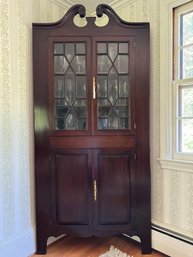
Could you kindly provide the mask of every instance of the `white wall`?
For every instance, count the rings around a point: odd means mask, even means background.
[[[62,17],[70,6],[69,1],[64,2],[60,0],[0,0],[0,257],[10,257],[13,252],[15,257],[25,257],[33,253],[35,246],[34,191],[33,137],[32,89],[32,43],[31,26],[32,22],[46,22],[55,21]],[[160,127],[160,112],[163,116],[164,103],[160,106],[160,92],[162,93],[162,87],[166,82],[162,76],[160,85],[160,68],[164,77],[163,68],[164,64],[162,51],[160,57],[160,33],[163,41],[165,37],[164,26],[167,26],[167,19],[160,27],[160,5],[162,16],[164,10],[167,14],[167,5],[173,0],[114,0],[111,5],[118,13],[122,19],[129,21],[149,21],[151,30],[151,93],[150,110],[151,160],[152,182],[152,219],[153,223],[187,235],[193,238],[193,174],[166,166],[160,166],[157,158],[163,157],[163,146],[160,153],[160,142],[164,141],[165,135]],[[193,247],[177,242],[172,241],[161,234],[153,231],[153,247],[175,257],[181,256],[185,257],[192,256]],[[161,49],[167,43],[162,41]],[[165,18],[161,16],[163,23]]]
[[[25,238],[33,238],[34,216],[34,206],[33,167],[32,117],[31,105],[32,101],[31,42],[31,1],[23,1],[19,0],[11,1],[5,1],[1,0],[0,3],[0,257],[12,256],[4,250],[7,246],[7,250],[14,252],[16,249],[10,248],[10,244],[21,239],[25,244]],[[27,246],[29,251],[34,249],[34,239]],[[21,251],[25,252],[25,248]]]
[[[46,0],[0,0],[0,257],[9,257],[13,255],[16,257],[27,257],[35,251],[35,233],[34,202],[34,174],[33,131],[33,120],[32,101],[33,97],[32,82],[32,22],[42,22],[63,16],[66,10]]]

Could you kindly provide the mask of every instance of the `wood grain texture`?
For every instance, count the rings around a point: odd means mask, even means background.
[[[67,236],[53,244],[48,247],[47,255],[37,255],[40,257],[93,257],[97,257],[104,253],[109,249],[111,245],[114,245],[115,247],[131,256],[136,257],[144,257],[148,256],[155,257],[164,257],[168,256],[153,250],[151,255],[146,254],[142,255],[139,243],[132,240],[123,236],[108,238],[98,238],[94,237],[86,238],[77,238],[75,237]],[[29,257],[37,257],[35,254]]]

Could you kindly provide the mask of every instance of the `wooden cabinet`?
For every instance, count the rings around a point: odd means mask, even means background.
[[[102,17],[104,12],[108,17],[109,21],[107,25],[103,27],[95,26],[95,17],[87,17],[87,25],[83,27],[76,26],[73,21],[75,14],[85,17],[85,8],[81,5],[76,5],[70,9],[60,21],[52,24],[33,24],[33,59],[34,81],[34,113],[35,147],[36,208],[37,238],[37,254],[46,253],[46,244],[49,236],[58,236],[62,234],[70,234],[78,236],[109,236],[123,234],[140,236],[143,253],[151,253],[150,179],[149,154],[149,25],[145,23],[129,23],[121,20],[109,6],[101,5],[97,7],[97,16]]]

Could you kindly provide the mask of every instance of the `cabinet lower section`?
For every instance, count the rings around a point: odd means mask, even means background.
[[[50,212],[48,216],[49,229],[47,229],[47,236],[45,232],[46,221],[42,221],[37,230],[37,253],[45,253],[47,237],[52,236],[58,236],[62,234],[68,234],[83,237],[88,237],[93,235],[98,236],[110,236],[122,234],[135,235],[139,235],[137,228],[137,215],[136,211],[137,207],[136,197],[137,193],[136,180],[135,155],[131,149],[121,149],[117,150],[107,149],[63,149],[61,150],[56,150],[51,154],[49,178],[50,198],[49,205]],[[142,252],[147,253],[152,249],[150,245],[145,244],[148,249]]]

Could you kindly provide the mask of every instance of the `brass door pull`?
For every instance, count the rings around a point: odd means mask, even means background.
[[[96,181],[95,179],[93,184],[94,188],[94,193],[93,191],[94,195],[94,200],[96,203],[97,197],[97,186]]]
[[[97,98],[96,97],[96,86],[95,77],[93,77],[93,99]]]

